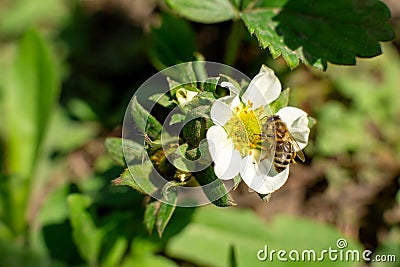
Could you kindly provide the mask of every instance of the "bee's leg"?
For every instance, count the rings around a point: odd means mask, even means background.
[[[290,162],[291,163],[292,163],[296,164],[297,162],[295,160],[297,153],[295,152],[293,152]]]
[[[269,138],[273,138],[276,136],[272,133],[267,134],[263,133],[259,133],[261,134],[256,134],[258,135],[262,138],[266,138],[265,137]]]

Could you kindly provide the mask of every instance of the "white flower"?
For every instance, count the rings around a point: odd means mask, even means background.
[[[179,104],[183,106],[184,105],[191,101],[198,93],[193,91],[188,90],[181,88],[177,90],[176,95],[177,100]]]
[[[216,100],[211,109],[211,117],[215,125],[207,131],[207,139],[211,156],[214,162],[214,169],[216,176],[223,180],[230,180],[239,174],[249,188],[261,194],[272,193],[281,187],[287,180],[289,173],[289,166],[279,173],[275,169],[273,165],[273,155],[267,155],[274,149],[266,149],[263,140],[264,132],[263,119],[273,114],[268,113],[270,103],[277,99],[281,92],[281,85],[273,70],[263,66],[259,74],[255,76],[242,96],[239,95],[240,90],[230,83],[224,82],[220,85],[229,88],[231,95]],[[307,113],[298,108],[290,107],[284,107],[276,113],[286,124],[289,131],[302,149],[307,145],[309,133]]]

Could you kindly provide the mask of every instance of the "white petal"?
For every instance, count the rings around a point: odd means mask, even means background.
[[[277,113],[280,117],[287,125],[290,132],[299,145],[300,149],[303,149],[308,143],[309,136],[310,130],[308,126],[308,122],[307,113],[300,109],[293,107],[285,107],[280,109]]]
[[[230,105],[234,100],[235,96],[227,96],[218,99],[214,102],[211,108],[210,114],[212,120],[214,124],[222,126],[226,124],[226,122],[230,120],[232,118],[233,114],[233,110]]]
[[[225,180],[231,179],[235,177],[239,172],[240,168],[241,156],[238,150],[234,150],[232,141],[228,137],[228,136],[223,128],[219,126],[212,126],[207,132],[207,140],[209,147],[209,151],[212,158],[214,162],[214,171],[218,178]]]
[[[240,94],[240,90],[233,85],[232,83],[228,82],[222,82],[221,85],[221,87],[225,87],[225,88],[229,89],[230,93],[231,96],[235,96]]]
[[[274,71],[264,66],[260,69],[260,73],[253,78],[248,87],[246,91],[243,95],[243,98],[246,102],[250,100],[253,104],[253,110],[261,106],[265,106],[277,99],[280,94],[282,88],[279,79],[275,76]]]
[[[251,189],[261,194],[266,194],[271,193],[275,191],[284,185],[287,180],[289,173],[289,166],[283,171],[273,176],[270,176],[269,173],[263,173],[257,174],[257,163],[255,163],[251,156],[248,156],[242,160],[242,164],[240,174],[243,180],[249,187]]]
[[[231,149],[232,150],[226,150],[218,157],[216,161],[214,161],[214,169],[216,176],[220,179],[225,180],[229,180],[234,178],[238,174],[240,170],[241,156],[239,152],[239,151]]]
[[[239,96],[236,96],[236,98],[235,96],[229,104],[232,110],[237,107],[241,106],[242,104],[242,103]]]
[[[207,130],[206,136],[208,144],[209,151],[211,156],[213,160],[217,157],[217,151],[218,151],[224,147],[224,145],[222,144],[229,142],[227,139],[227,135],[224,129],[220,126],[214,125]]]
[[[299,119],[300,117],[307,116],[307,113],[301,109],[289,106],[287,107],[285,107],[279,110],[276,114],[280,116],[280,117],[288,126],[292,125],[295,121]]]
[[[274,169],[273,163],[274,155],[273,155],[264,158],[258,162],[256,173],[259,175],[264,175],[270,173],[270,170],[273,169]]]
[[[256,175],[256,162],[252,156],[247,156],[242,159],[240,170],[240,174],[242,178],[243,181],[252,189],[258,187],[255,185],[253,185],[254,177],[261,177],[261,175],[259,176]],[[258,181],[254,182],[257,183],[257,182]]]

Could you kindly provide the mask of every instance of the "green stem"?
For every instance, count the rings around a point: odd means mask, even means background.
[[[233,66],[236,61],[241,42],[243,35],[243,26],[241,21],[239,20],[234,20],[227,40],[224,58],[225,65],[226,64],[230,66]]]

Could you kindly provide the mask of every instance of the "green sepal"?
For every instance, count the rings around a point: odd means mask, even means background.
[[[162,126],[160,122],[158,122],[156,118],[153,116],[138,103],[136,96],[135,95],[132,99],[131,106],[131,114],[134,121],[138,130],[144,134],[146,134],[153,140],[158,140],[162,130]]]
[[[213,189],[212,187],[211,190],[204,191],[204,192],[210,201],[215,205],[221,207],[225,207],[232,206],[231,202],[228,198],[228,193],[226,188],[222,181],[215,175],[214,170],[211,166],[208,166],[208,167],[201,171],[194,173],[195,178],[200,185],[204,186],[212,182],[214,183]],[[222,196],[220,197],[215,200],[216,196]]]
[[[167,80],[171,94],[173,98],[176,91],[176,89],[186,86],[185,89],[189,89],[190,87],[192,91],[198,90],[196,88],[197,83],[196,82],[197,80],[195,72],[193,68],[193,66],[192,62],[188,62],[190,63],[179,64],[164,70],[163,69],[163,73],[166,77],[167,75]]]
[[[270,202],[269,201],[272,195],[271,193],[267,194],[262,194],[258,193],[258,194],[262,201],[266,202]]]
[[[178,113],[176,113],[172,115],[169,123],[171,125],[185,121],[186,117],[185,115]]]
[[[159,238],[161,238],[163,233],[173,214],[175,210],[178,197],[178,193],[177,188],[178,184],[173,181],[165,184],[161,191],[162,195],[162,199],[159,201],[152,201],[146,205],[146,209],[144,215],[144,224],[150,236],[153,233],[154,227],[156,228]]]
[[[156,219],[161,202],[157,201],[154,201],[147,204],[146,207],[144,215],[144,220],[143,222],[150,236],[152,234],[156,221]]]
[[[185,124],[183,128],[183,137],[186,142],[191,146],[189,147],[197,147],[199,143],[203,136],[205,136],[206,132],[204,124],[201,118],[193,120],[192,120]]]
[[[126,166],[126,162],[131,162],[134,160],[139,160],[143,157],[144,147],[138,143],[131,140],[114,137],[111,137],[106,139],[105,143],[105,147],[108,153],[115,163],[121,166]]]
[[[317,123],[317,120],[314,118],[310,116],[307,116],[308,120],[308,126],[310,129],[314,127]]]
[[[163,187],[162,191],[163,197],[162,201],[166,201],[161,203],[160,208],[159,208],[156,220],[156,226],[157,232],[160,238],[161,238],[164,231],[174,212],[176,208],[176,204],[178,199],[177,183],[175,182],[169,182]]]
[[[291,88],[286,88],[288,89],[283,90],[277,99],[270,104],[269,105],[270,109],[272,113],[273,114],[277,113],[281,108],[288,106],[289,101],[290,89]]]
[[[213,94],[214,96],[220,77],[210,77],[206,79],[202,86],[203,91],[208,92],[214,93]]]
[[[148,161],[140,165],[133,165],[128,168],[121,174],[119,178],[113,180],[111,184],[119,186],[122,185],[126,185],[131,187],[139,192],[144,194],[148,194],[148,192],[153,192],[157,189],[155,185],[151,182],[150,177],[151,172],[153,171],[153,167],[152,163]]]
[[[187,144],[182,144],[184,145],[180,145],[177,149],[174,156],[173,164],[178,170],[186,172],[189,172],[195,168],[195,167],[194,163],[190,160],[186,158],[187,148],[188,150],[189,145]]]
[[[198,53],[195,53],[196,61],[193,62],[193,69],[196,75],[197,81],[204,81],[206,80],[208,76],[206,68],[206,63],[205,59],[203,55]]]
[[[176,102],[174,102],[167,94],[161,93],[157,93],[159,94],[155,94],[149,97],[149,101],[150,100],[164,107],[168,108],[172,108],[176,106]]]
[[[188,150],[189,144],[184,144],[179,146],[175,153],[176,155],[173,162],[174,166],[181,171],[190,172],[197,168],[204,166],[208,166],[212,161],[211,157],[208,150],[208,146],[207,142],[201,142],[198,147]]]

